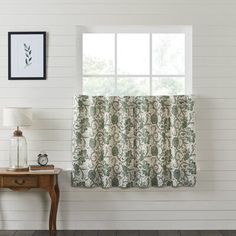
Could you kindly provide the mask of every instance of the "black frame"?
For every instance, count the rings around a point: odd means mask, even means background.
[[[44,31],[26,31],[28,32],[22,31],[18,31],[16,32],[8,32],[8,80],[46,80],[46,32]],[[15,35],[14,34],[18,35],[23,34],[29,35],[30,34],[39,34],[43,35],[43,76],[41,77],[11,77],[11,35]]]

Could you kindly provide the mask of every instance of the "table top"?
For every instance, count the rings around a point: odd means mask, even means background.
[[[53,170],[47,170],[31,171],[10,171],[6,168],[0,168],[0,175],[10,175],[8,176],[13,175],[58,175],[61,171],[61,169],[60,168],[56,168]]]

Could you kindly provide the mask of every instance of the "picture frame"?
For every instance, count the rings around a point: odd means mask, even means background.
[[[46,80],[46,32],[42,31],[32,32],[8,32],[8,80]]]

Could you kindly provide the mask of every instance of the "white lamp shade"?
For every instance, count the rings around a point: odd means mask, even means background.
[[[13,127],[18,126],[28,126],[32,125],[32,108],[30,107],[8,107],[3,109],[3,126]]]

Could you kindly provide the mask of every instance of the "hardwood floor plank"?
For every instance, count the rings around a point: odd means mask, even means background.
[[[75,231],[75,232],[74,236],[98,236],[98,231],[94,230],[80,230],[82,231],[78,230],[80,231]]]
[[[141,230],[139,236],[158,236],[158,231],[150,230]]]
[[[117,236],[139,236],[139,231],[137,230],[123,230],[125,231],[119,230],[121,231],[117,231]]]
[[[224,230],[220,231],[223,236],[236,236],[236,231],[228,230]]]
[[[38,230],[34,232],[33,235],[34,236],[50,236],[49,233],[49,231],[45,230]]]
[[[172,230],[160,230],[159,232],[158,230],[158,235],[161,236],[181,236],[180,231]]]
[[[99,230],[98,232],[98,236],[116,236],[116,231],[112,230]]]
[[[58,230],[56,236],[74,236],[75,232],[74,230]]]
[[[33,236],[33,235],[35,231],[31,230],[25,230],[27,231],[21,230],[20,231],[16,231],[14,234],[14,236]]]
[[[203,230],[205,231],[200,231],[200,235],[203,236],[223,236],[220,231],[212,230]]]
[[[80,230],[76,230],[74,234],[74,236],[84,236],[83,233],[85,231]]]
[[[181,235],[182,236],[200,236],[200,232],[199,231],[189,230],[182,230],[184,231],[180,231]]]
[[[0,236],[13,236],[16,231],[11,230],[7,231],[9,230],[4,230],[0,231]]]

